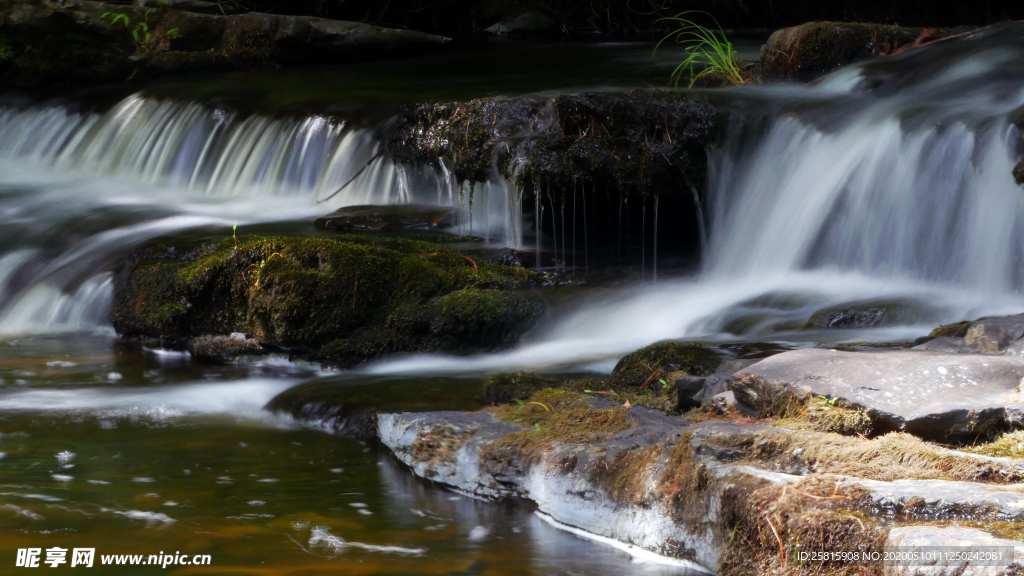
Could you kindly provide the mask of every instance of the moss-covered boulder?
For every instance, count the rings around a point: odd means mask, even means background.
[[[701,344],[690,342],[661,342],[644,347],[631,353],[620,360],[613,370],[613,379],[621,385],[630,386],[640,386],[673,373],[681,373],[691,376],[707,376],[714,372],[722,360],[721,355]]]
[[[773,33],[762,47],[761,56],[761,76],[770,79],[810,80],[848,64],[875,57],[893,54],[904,49],[964,32],[970,28],[927,29],[921,28],[910,28],[881,24],[848,22],[810,22],[797,26],[780,29]]]
[[[306,352],[327,363],[346,366],[391,353],[421,351],[464,352],[499,348],[514,343],[543,313],[543,305],[533,298],[508,290],[538,286],[544,277],[519,268],[477,262],[432,242],[345,234],[336,238],[280,238],[248,237],[191,247],[157,243],[135,251],[115,297],[114,328],[123,336],[161,339],[164,345],[179,348],[198,336],[243,333],[263,345]]]

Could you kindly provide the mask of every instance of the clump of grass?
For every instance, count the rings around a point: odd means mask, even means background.
[[[961,448],[962,451],[974,453],[989,456],[1002,457],[1020,460],[1024,458],[1024,431],[1014,431],[1005,433],[993,441],[970,447]]]
[[[504,459],[514,455],[524,463],[534,464],[540,461],[546,448],[556,444],[588,444],[600,441],[609,435],[633,427],[635,423],[624,408],[592,409],[589,404],[592,397],[569,391],[548,388],[535,393],[526,402],[519,400],[516,404],[489,408],[498,420],[523,426],[523,431],[510,434],[486,447],[481,453],[481,460]]]
[[[727,83],[735,85],[743,84],[747,82],[738,58],[732,44],[727,38],[724,31],[714,18],[705,12],[692,10],[683,12],[674,16],[661,19],[679,25],[679,29],[667,34],[655,48],[655,52],[666,40],[673,39],[688,51],[688,56],[673,70],[672,77],[677,88],[684,73],[688,73],[691,79],[690,88],[701,78],[710,75],[720,75]],[[689,14],[705,14],[714,21],[717,30],[705,27],[689,19]]]

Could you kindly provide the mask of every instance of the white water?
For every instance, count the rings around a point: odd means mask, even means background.
[[[704,271],[696,277],[597,293],[511,352],[464,359],[440,356],[422,356],[388,361],[366,369],[375,373],[404,373],[515,370],[525,367],[560,369],[583,365],[600,370],[610,369],[612,360],[653,341],[684,338],[729,339],[728,321],[745,315],[757,322],[743,337],[756,340],[903,341],[925,335],[938,323],[1024,311],[1024,191],[1013,181],[1012,170],[1023,148],[1020,131],[1007,122],[1008,113],[1024,104],[1024,77],[1018,65],[1024,57],[1024,26],[996,30],[985,37],[848,68],[812,86],[742,89],[734,97],[756,100],[776,117],[763,132],[756,123],[734,126],[721,148],[710,151],[708,193],[710,245],[704,257]],[[910,325],[812,335],[784,327],[805,321],[817,308],[869,299],[914,301],[930,309],[930,317]]]
[[[133,94],[103,114],[75,112],[63,106],[24,109],[0,108],[0,334],[41,333],[89,329],[107,323],[112,295],[111,269],[135,246],[158,236],[188,230],[230,230],[231,226],[280,221],[310,221],[341,206],[367,204],[436,203],[460,208],[459,226],[454,231],[485,236],[490,241],[513,246],[521,244],[521,216],[517,195],[503,179],[477,185],[471,194],[442,171],[398,168],[379,152],[382,145],[372,130],[348,129],[342,122],[319,116],[277,119],[256,115],[242,118],[232,113],[195,104],[149,99]]]
[[[551,321],[515,351],[467,359],[426,356],[391,361],[368,369],[379,372],[490,370],[606,362],[641,345],[666,338],[729,338],[737,319],[747,322],[742,337],[758,339],[905,339],[921,335],[940,322],[1024,309],[1018,289],[1024,279],[1024,203],[1010,173],[1021,148],[1021,134],[1007,122],[1007,113],[1024,103],[1024,33],[1019,25],[996,30],[973,40],[944,44],[844,70],[815,85],[740,89],[729,96],[769,115],[769,122],[735,122],[720,147],[709,152],[711,169],[705,201],[709,236],[703,272],[695,277],[595,293]],[[470,196],[440,166],[437,172],[414,173],[376,157],[380,146],[370,131],[351,130],[322,116],[300,119],[240,118],[221,110],[131,96],[103,115],[74,113],[62,108],[0,111],[0,333],[79,329],[97,324],[109,305],[109,269],[135,244],[172,231],[281,220],[309,219],[342,204],[428,202],[462,206],[462,228],[504,243],[518,243],[522,233],[520,200],[504,180],[480,183]],[[822,307],[867,299],[914,300],[927,309],[927,317],[906,325],[860,333],[808,335],[792,328]],[[371,162],[356,180],[328,204],[316,204]],[[667,219],[662,234],[673,233]]]
[[[116,419],[125,418],[163,421],[195,416],[221,416],[252,423],[287,425],[289,421],[271,414],[263,409],[264,405],[277,394],[296,384],[296,380],[250,378],[245,380],[215,383],[205,382],[153,388],[134,388],[118,387],[96,388],[29,388],[13,391],[9,388],[0,395],[0,410],[88,414],[96,417]]]

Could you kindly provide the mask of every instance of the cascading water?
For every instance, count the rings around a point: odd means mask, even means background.
[[[308,220],[342,206],[368,204],[439,203],[460,209],[460,229],[506,245],[519,245],[522,232],[516,192],[500,178],[466,191],[447,174],[398,168],[380,153],[382,144],[372,130],[346,128],[345,123],[318,116],[278,119],[255,115],[246,117],[192,103],[151,99],[132,94],[105,113],[79,113],[62,106],[0,109],[0,199],[0,333],[46,332],[89,328],[105,324],[109,313],[112,282],[110,270],[129,248],[154,237],[176,231],[289,220]]]
[[[1008,121],[1010,112],[1024,105],[1024,33],[1018,24],[988,30],[967,41],[944,44],[847,68],[811,85],[731,90],[726,103],[743,102],[721,147],[709,151],[710,172],[706,202],[709,238],[702,273],[695,278],[669,280],[656,286],[597,293],[515,351],[456,363],[444,358],[398,360],[371,369],[377,372],[520,369],[524,366],[564,367],[618,356],[661,339],[846,340],[902,341],[924,335],[936,324],[984,315],[1019,312],[1024,306],[1020,293],[1024,280],[1024,193],[1011,175],[1022,148],[1021,132]],[[906,303],[922,311],[915,319],[881,329],[816,333],[799,329],[814,311],[830,306],[870,300]],[[742,116],[758,109],[760,117]]]

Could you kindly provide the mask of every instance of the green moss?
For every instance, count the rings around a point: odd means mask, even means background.
[[[720,359],[701,344],[689,342],[661,342],[640,349],[631,353],[620,360],[613,371],[613,379],[618,383],[625,386],[639,386],[656,380],[673,372],[683,372],[689,375],[702,376],[712,373],[720,363]]]
[[[989,456],[1009,458],[1019,460],[1024,459],[1024,431],[1014,431],[1005,433],[992,441],[968,447],[961,448],[962,451],[974,453]]]
[[[929,333],[929,336],[936,337],[965,337],[968,329],[975,321],[962,321],[955,323],[943,325],[936,328]]]
[[[281,346],[313,349],[332,343],[364,339],[366,344],[392,342],[378,352],[364,345],[357,356],[362,359],[390,351],[478,349],[508,345],[532,325],[544,310],[533,298],[504,291],[538,285],[540,276],[519,268],[489,264],[474,264],[436,243],[371,235],[340,235],[336,238],[295,238],[253,237],[227,238],[215,244],[171,249],[159,244],[137,251],[126,287],[118,292],[114,316],[115,328],[124,335],[186,339],[206,334],[247,333],[261,342]],[[347,346],[335,344],[334,349],[340,353]]]

